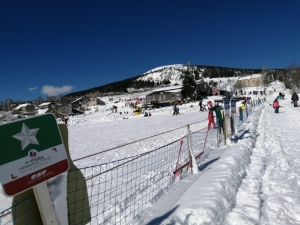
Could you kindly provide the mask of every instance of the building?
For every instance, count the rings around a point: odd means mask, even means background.
[[[78,109],[76,110],[84,111],[84,108],[86,107],[84,107],[87,103],[88,101],[89,103],[90,99],[91,98],[85,96],[81,97],[71,102],[71,105],[73,109]]]
[[[39,115],[44,114],[55,108],[56,108],[56,104],[52,102],[45,102],[37,106],[36,115]]]
[[[237,81],[237,83],[243,87],[248,87],[259,86],[264,85],[264,80],[262,75],[260,74],[254,74],[252,75],[247,76],[243,77],[240,77]]]
[[[71,101],[72,108],[78,110],[83,111],[87,111],[89,106],[90,107],[91,107],[99,105],[105,105],[105,102],[101,100],[98,98],[91,98],[84,96],[82,97],[77,99],[72,102]]]
[[[14,108],[12,112],[12,115],[19,116],[23,116],[27,117],[30,116],[34,116],[36,112],[35,107],[34,105],[29,103],[24,103],[26,104],[21,104]]]
[[[88,101],[83,104],[82,103],[82,107],[83,107],[86,112],[90,106],[91,107],[99,105],[105,105],[105,102],[101,100],[101,99],[97,97],[98,98],[90,98],[89,101]]]
[[[57,117],[59,117],[59,118],[63,116],[70,115],[74,114],[73,113],[72,107],[71,104],[62,104],[58,106],[56,112],[57,110],[57,115],[58,113]]]
[[[9,113],[4,111],[0,111],[0,124],[7,123],[7,122],[11,122],[18,119],[18,118],[14,116]]]
[[[155,102],[157,105],[162,106],[170,106],[173,102],[182,100],[181,87],[178,87],[174,88],[166,88],[157,90],[147,95],[146,96],[146,104],[149,105],[153,103],[151,102]]]
[[[213,91],[211,87],[205,82],[202,80],[197,82],[196,81],[197,87],[197,95],[200,96],[209,96],[213,95]]]

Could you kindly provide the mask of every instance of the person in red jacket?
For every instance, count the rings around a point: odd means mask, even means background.
[[[68,118],[63,116],[62,119],[62,120],[65,124],[66,126],[68,122]]]
[[[210,129],[212,123],[213,126],[217,125],[216,124],[214,120],[213,112],[215,107],[212,106],[212,102],[210,100],[208,103],[207,101],[208,111],[208,129]]]
[[[276,98],[273,103],[273,108],[275,109],[275,113],[279,113],[279,108],[280,106],[278,101],[277,98]]]

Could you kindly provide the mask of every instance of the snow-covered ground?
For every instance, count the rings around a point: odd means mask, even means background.
[[[167,218],[160,212],[160,219],[153,218],[151,225],[159,221],[163,224],[216,224],[237,225],[241,224],[288,225],[300,224],[300,172],[299,154],[300,145],[299,141],[300,125],[299,119],[300,107],[294,108],[291,102],[291,93],[286,91],[286,100],[280,100],[280,107],[279,114],[275,114],[271,104],[279,92],[273,93],[267,97],[267,102],[253,113],[247,121],[238,130],[236,139],[228,146],[224,146],[220,159],[216,160],[205,173],[195,180],[192,186],[166,211]],[[154,207],[153,214],[157,216],[157,211],[161,211],[160,202]],[[279,84],[273,87],[280,91],[284,88]]]
[[[181,189],[180,195],[175,194],[179,192],[170,190],[162,199],[174,200],[165,205],[166,201],[158,201],[142,218],[145,223],[154,224],[224,224],[228,225],[245,224],[283,225],[290,224],[300,224],[300,170],[299,155],[300,151],[298,137],[300,133],[300,125],[297,119],[300,114],[300,107],[294,108],[290,102],[291,94],[280,82],[275,82],[267,88],[267,103],[256,108],[254,112],[238,129],[234,140],[211,154],[206,161],[210,164],[197,175],[190,175],[186,181],[190,184],[181,186],[183,182],[177,182],[172,189]],[[98,113],[92,111],[84,116],[69,117],[69,145],[72,158],[78,167],[85,167],[124,158],[154,149],[182,137],[185,131],[167,134],[162,138],[158,136],[153,138],[137,142],[133,146],[112,151],[81,160],[75,161],[79,158],[127,143],[131,143],[149,136],[199,121],[207,118],[207,112],[200,112],[197,103],[179,106],[181,115],[172,116],[172,109],[168,107],[154,110],[151,117],[132,116],[131,111],[120,103],[118,111],[129,112],[126,118],[118,113],[110,114],[110,105],[98,109]],[[270,105],[281,89],[286,93],[286,100],[279,100],[282,107],[276,115]],[[12,199],[0,195],[0,212],[9,207]],[[205,100],[213,99],[219,97],[215,96]],[[273,88],[277,89],[275,94]]]

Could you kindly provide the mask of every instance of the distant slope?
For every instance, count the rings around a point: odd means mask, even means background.
[[[85,90],[77,92],[69,93],[66,97],[72,97],[87,96],[94,97],[106,95],[109,93],[111,94],[124,93],[152,88],[156,86],[164,84],[168,84],[172,85],[181,84],[180,76],[182,76],[183,72],[188,70],[194,74],[196,80],[202,78],[233,77],[242,76],[261,72],[261,69],[243,69],[235,68],[217,67],[211,66],[191,65],[175,64],[173,65],[168,65],[155,68],[135,77],[115,82]]]

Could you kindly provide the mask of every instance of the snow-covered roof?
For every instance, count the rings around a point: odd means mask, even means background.
[[[40,103],[39,107],[42,106],[46,106],[52,103],[50,102],[45,102],[41,104]]]
[[[177,93],[181,90],[177,89],[176,90],[172,90],[166,91],[164,92],[171,93]]]
[[[26,104],[22,104],[16,107],[15,109],[18,110],[21,108],[25,107],[30,104],[24,103]]]
[[[96,97],[97,99],[105,103],[109,102],[109,101],[108,97],[105,101],[104,98],[100,97]]]
[[[162,91],[169,91],[170,93],[171,90],[174,91],[182,88],[182,85],[178,85],[176,86],[162,87],[163,88],[154,89],[153,92]]]
[[[70,103],[73,103],[83,98],[84,97],[79,97],[81,98],[78,98],[75,100]]]

